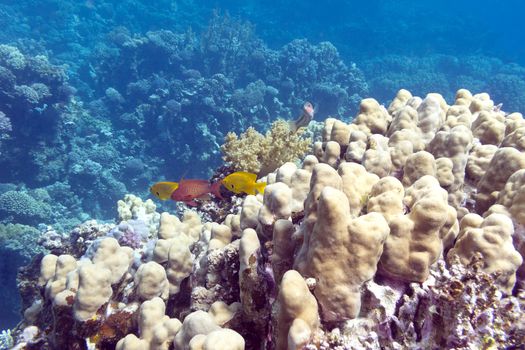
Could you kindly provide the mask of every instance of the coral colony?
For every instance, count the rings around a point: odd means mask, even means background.
[[[0,312],[0,349],[145,350],[369,350],[440,349],[470,350],[525,349],[525,119],[525,85],[524,50],[507,32],[503,41],[492,33],[521,21],[496,9],[454,3],[454,11],[470,14],[462,18],[411,0],[398,0],[395,6],[339,1],[341,16],[346,11],[350,20],[321,21],[331,14],[309,10],[308,1],[280,2],[246,2],[241,11],[264,32],[264,41],[255,35],[254,25],[209,9],[209,1],[18,0],[0,3]],[[486,14],[505,19],[505,26],[491,27]],[[458,36],[456,32],[471,33],[486,25],[478,35]],[[513,53],[493,57],[508,45]]]
[[[525,254],[525,122],[521,113],[507,113],[497,108],[487,93],[474,94],[462,88],[450,106],[437,92],[421,98],[401,89],[386,109],[371,97],[361,101],[358,113],[350,123],[333,118],[325,119],[320,141],[311,141],[311,152],[299,141],[291,149],[286,138],[298,137],[292,132],[280,132],[279,123],[266,135],[275,139],[268,144],[262,135],[249,130],[240,137],[229,135],[223,150],[231,168],[256,171],[273,167],[261,180],[268,183],[263,194],[231,196],[227,199],[211,201],[180,216],[158,211],[154,202],[130,194],[118,202],[118,224],[103,224],[91,220],[77,227],[68,237],[47,231],[41,242],[52,253],[40,256],[20,272],[18,282],[23,299],[24,319],[14,331],[2,333],[2,342],[18,349],[341,349],[518,349],[525,343],[525,266],[522,259]],[[289,152],[291,159],[270,155]]]

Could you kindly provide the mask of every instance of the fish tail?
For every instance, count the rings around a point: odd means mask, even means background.
[[[264,182],[260,182],[262,183],[255,183],[254,187],[255,188],[253,189],[262,194],[264,193],[264,190],[266,186],[266,183]],[[255,191],[254,191],[254,195],[255,193]]]
[[[300,117],[293,121],[288,121],[290,130],[292,133],[296,133],[299,129],[303,127],[307,127],[312,119],[313,119],[313,115],[309,115],[305,112],[302,113]]]

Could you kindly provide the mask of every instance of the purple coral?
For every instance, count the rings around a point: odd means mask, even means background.
[[[122,222],[107,234],[111,236],[118,240],[119,244],[122,246],[126,246],[130,247],[134,249],[141,247],[143,241],[147,241],[149,233],[149,229],[144,221],[139,219],[140,220],[131,220]]]

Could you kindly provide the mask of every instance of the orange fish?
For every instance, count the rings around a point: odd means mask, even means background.
[[[210,199],[210,194],[212,194],[221,200],[223,198],[220,193],[221,181],[211,184],[207,180],[193,179],[182,179],[178,184],[178,188],[172,192],[171,199],[175,201],[181,201],[190,206],[195,206],[199,204],[194,199],[205,200]]]

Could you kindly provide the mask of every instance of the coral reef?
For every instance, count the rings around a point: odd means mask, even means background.
[[[177,162],[186,168],[198,161],[206,162],[207,168],[193,171],[200,174],[219,165],[220,144],[229,131],[241,132],[249,126],[265,131],[277,117],[288,119],[296,118],[304,101],[310,99],[321,107],[316,115],[322,118],[330,114],[341,117],[351,112],[367,89],[363,75],[355,65],[349,66],[343,63],[336,48],[328,43],[312,44],[305,40],[292,41],[280,50],[271,50],[256,36],[251,25],[225,16],[216,16],[212,18],[207,29],[199,36],[192,32],[176,33],[165,30],[148,32],[144,35],[134,35],[123,29],[116,29],[110,36],[110,40],[101,44],[93,53],[91,72],[97,72],[84,77],[91,85],[96,98],[88,104],[91,114],[110,117],[114,128],[121,130],[121,136],[137,144],[131,155],[145,159],[153,155],[167,162],[158,166],[168,176],[173,173],[172,163]],[[137,140],[148,140],[141,143]]]
[[[276,118],[295,118],[305,100],[312,98],[322,106],[319,117],[330,113],[341,116],[352,109],[366,90],[363,74],[355,65],[346,65],[333,45],[327,43],[313,44],[305,40],[292,42],[280,50],[270,49],[256,34],[252,25],[227,15],[215,14],[207,25],[204,19],[199,35],[175,20],[171,29],[178,31],[140,29],[136,32],[117,25],[110,32],[98,19],[111,22],[107,11],[122,11],[111,3],[99,4],[89,9],[80,5],[81,15],[73,15],[79,8],[78,4],[50,4],[35,8],[50,17],[47,23],[35,17],[31,25],[42,28],[42,36],[36,40],[21,39],[14,42],[8,38],[0,44],[0,168],[0,223],[30,225],[43,231],[43,243],[53,252],[60,254],[69,250],[63,242],[68,231],[90,218],[112,220],[114,203],[128,192],[145,198],[150,183],[164,179],[175,180],[183,176],[207,177],[221,161],[220,145],[228,131],[244,131],[250,124],[265,133]],[[138,221],[124,223],[112,233],[121,244],[136,248],[146,239]],[[23,10],[15,6],[7,8],[0,3],[1,24],[12,29],[5,21]],[[10,260],[22,264],[24,251],[11,246],[8,254],[21,255]],[[208,205],[209,213],[228,212],[226,206]],[[184,210],[169,203],[161,203],[163,210]],[[283,157],[267,171],[273,171],[282,162],[296,157]],[[100,40],[82,40],[86,33],[100,36]],[[62,29],[65,22],[67,32],[57,33],[51,26]],[[136,21],[131,21],[125,25],[133,29]],[[283,128],[274,128],[272,132],[283,132]],[[27,251],[33,251],[34,240]],[[308,74],[300,73],[308,66]],[[17,294],[11,287],[9,295]]]
[[[16,281],[17,271],[13,266],[23,266],[29,263],[33,257],[48,251],[37,243],[39,243],[40,232],[33,227],[19,224],[0,224],[0,282],[3,287],[0,291],[0,309],[2,309],[2,319],[14,324],[18,322],[20,318],[20,304]]]
[[[293,254],[303,249],[306,257],[311,237],[318,245],[318,203],[308,198],[315,164],[322,162],[336,169],[343,183],[335,191],[350,211],[347,224],[375,211],[384,217],[391,230],[382,247],[376,278],[428,279],[436,260],[451,263],[456,256],[466,265],[477,251],[485,255],[484,273],[501,272],[493,279],[500,289],[516,295],[516,285],[522,285],[525,268],[512,246],[523,256],[525,252],[522,212],[523,131],[521,114],[503,112],[525,109],[525,68],[519,13],[513,6],[473,6],[455,3],[454,10],[466,16],[451,16],[444,8],[402,0],[389,4],[334,2],[339,11],[330,11],[316,2],[295,1],[278,3],[223,1],[218,5],[231,14],[212,13],[212,2],[197,0],[147,2],[134,0],[40,1],[19,0],[0,4],[0,222],[2,305],[3,315],[13,315],[18,307],[14,295],[14,270],[39,252],[74,256],[77,261],[102,237],[108,236],[137,253],[130,269],[133,282],[155,281],[165,288],[159,266],[139,269],[154,259],[155,240],[178,240],[180,250],[169,256],[171,245],[164,242],[166,260],[160,262],[172,291],[196,290],[193,301],[170,295],[166,315],[183,319],[189,304],[207,309],[217,297],[228,301],[263,300],[253,309],[243,307],[245,324],[268,326],[265,318],[256,316],[270,312],[271,302],[261,299],[262,290],[274,298],[283,275],[297,265]],[[306,99],[316,106],[316,118],[335,117],[324,124],[312,122],[302,136],[313,150],[301,166],[283,144],[254,155],[241,140],[230,148],[232,166],[245,162],[271,182],[264,197],[228,196],[226,202],[210,201],[199,208],[202,234],[210,237],[209,242],[172,234],[159,238],[160,212],[167,211],[182,218],[184,206],[166,201],[135,214],[136,198],[124,197],[128,192],[146,200],[148,184],[162,179],[178,181],[183,175],[206,177],[221,163],[220,145],[229,131],[239,134],[251,126],[264,135],[276,118],[293,119]],[[239,243],[235,243],[245,228],[255,229],[262,243],[243,286],[261,282],[260,291],[237,288]],[[110,348],[132,328],[137,338],[141,337],[125,312],[116,312],[102,327]],[[425,227],[409,226],[435,208],[436,220]],[[447,204],[434,183],[420,187],[423,176],[435,177],[447,196]],[[209,340],[196,339],[194,347],[214,342],[229,331],[216,330]],[[431,203],[407,190],[417,188],[437,201]],[[488,94],[452,93],[459,85]],[[249,330],[238,328],[249,347],[264,336],[249,340]],[[136,303],[149,293],[163,295],[157,289],[141,288]],[[26,343],[39,338],[33,327],[22,336]],[[197,277],[192,267],[206,261],[208,268]],[[295,329],[312,335],[313,329],[297,321]],[[366,285],[363,275],[352,281],[354,287]],[[117,217],[116,225],[85,220],[112,220]],[[124,199],[117,216],[114,210],[116,200]],[[319,283],[318,295],[325,294],[326,284]],[[505,247],[505,253],[495,254],[495,247]],[[405,90],[394,96],[401,85],[422,99]],[[360,242],[344,242],[353,249]],[[319,273],[310,265],[312,276]]]
[[[10,174],[20,171],[20,159],[30,159],[34,151],[46,145],[54,144],[60,124],[61,113],[75,90],[67,84],[67,75],[64,67],[51,64],[45,55],[24,55],[17,47],[6,45],[0,45],[0,138],[4,146],[0,163],[5,170],[2,174],[0,181],[5,181]],[[22,143],[25,147],[15,147]]]
[[[404,55],[397,55],[389,53],[382,55],[376,55],[366,60],[358,60],[359,66],[365,73],[371,95],[382,101],[386,101],[402,86],[413,92],[420,94],[430,91],[447,91],[444,97],[452,100],[454,88],[459,86],[478,91],[488,91],[494,99],[502,103],[506,110],[523,110],[525,103],[525,96],[522,92],[525,85],[524,68],[516,63],[507,63],[489,53],[485,56],[481,54],[473,55],[471,51],[456,55],[434,54],[415,55],[408,53]],[[338,44],[339,49],[343,48]]]
[[[11,250],[18,253],[19,252],[25,259],[29,260],[36,255],[47,250],[39,244],[40,236],[41,232],[35,228],[31,226],[19,224],[0,224],[0,245],[3,250]]]
[[[189,349],[242,349],[310,349],[355,348],[359,349],[446,348],[480,349],[518,347],[525,344],[523,258],[524,229],[521,214],[521,187],[525,164],[511,161],[490,185],[484,177],[501,169],[501,159],[520,159],[519,139],[516,135],[525,125],[521,116],[496,110],[488,95],[459,90],[452,106],[436,93],[422,99],[402,90],[387,109],[370,99],[363,100],[358,116],[350,125],[332,118],[326,120],[322,138],[299,165],[288,162],[267,174],[265,195],[249,195],[239,202],[233,196],[229,215],[211,216],[198,208],[179,217],[166,212],[158,213],[154,204],[129,194],[118,205],[119,225],[83,224],[69,239],[48,233],[46,243],[56,251],[34,260],[19,273],[19,287],[24,297],[24,321],[11,333],[15,343],[31,347]],[[468,160],[481,156],[471,144],[481,144],[488,133],[479,128],[488,120],[505,123],[505,133],[492,144],[499,149],[482,156],[492,158],[475,162],[485,175],[469,177]],[[376,156],[387,161],[370,161]],[[214,222],[201,219],[203,214]]]
[[[32,196],[25,192],[19,191],[8,191],[0,194],[0,213],[4,219],[1,221],[8,222],[16,222],[22,224],[36,225],[53,219],[53,213],[49,204]]]
[[[0,111],[0,155],[2,150],[1,149],[2,144],[1,141],[6,139],[10,137],[10,133],[12,130],[12,125],[10,120],[4,113]]]
[[[0,182],[29,193],[33,190],[47,191],[53,216],[46,214],[47,222],[63,232],[91,217],[110,220],[114,202],[130,191],[145,197],[149,183],[163,178],[178,179],[184,174],[201,177],[209,175],[220,162],[220,145],[228,131],[241,132],[251,125],[265,133],[276,118],[296,118],[305,99],[312,99],[322,107],[317,114],[321,118],[329,113],[340,116],[350,113],[367,90],[363,75],[355,65],[346,65],[333,45],[327,43],[313,44],[303,40],[291,42],[280,50],[271,50],[256,35],[251,24],[216,13],[202,33],[159,30],[136,35],[122,27],[117,27],[102,40],[78,61],[66,56],[67,67],[51,63],[57,57],[49,56],[37,44],[0,45],[0,141],[2,145],[0,164],[5,170],[0,176]],[[71,21],[75,20],[65,8],[59,6],[55,11]],[[13,217],[8,223],[39,224],[18,221]],[[112,4],[101,5],[98,10],[113,8]],[[66,8],[72,11],[77,8],[76,3]],[[100,29],[100,24],[93,24],[95,32]],[[302,74],[305,66],[309,74]],[[78,91],[69,85],[70,80]]]

